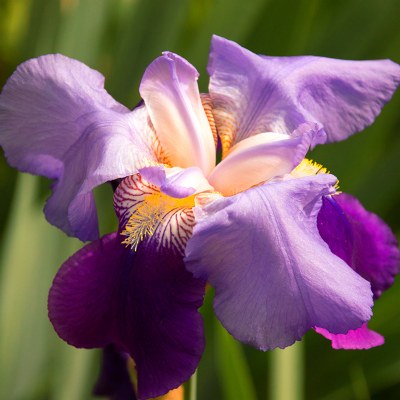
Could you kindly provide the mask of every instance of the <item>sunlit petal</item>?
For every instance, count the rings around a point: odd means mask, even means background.
[[[47,55],[26,62],[20,65],[8,81],[0,96],[0,124],[1,128],[0,143],[10,164],[22,171],[40,175],[57,180],[53,186],[53,195],[48,201],[45,211],[48,220],[68,234],[85,240],[98,238],[98,228],[96,211],[93,196],[91,192],[94,187],[110,180],[126,176],[137,171],[138,167],[157,161],[147,114],[144,108],[131,112],[112,98],[104,89],[104,76],[77,61],[61,55]]]
[[[168,168],[161,166],[156,166],[152,167],[146,167],[139,170],[142,177],[146,181],[159,187],[162,192],[170,196],[178,198],[183,198],[198,193],[206,191],[212,191],[213,187],[208,182],[200,168],[196,167],[192,167],[184,169],[178,167]]]
[[[213,136],[206,114],[203,108],[197,84],[198,73],[195,68],[184,59],[172,53],[167,52],[150,64],[143,77],[140,87],[140,93],[144,100],[159,139],[168,157],[174,166],[184,168],[195,166],[200,167],[207,176],[215,164],[215,148]]]
[[[234,144],[252,135],[267,131],[290,133],[300,124],[310,120],[322,124],[330,141],[342,140],[371,124],[400,83],[400,66],[388,60],[368,61],[348,61],[309,56],[293,57],[269,57],[259,56],[224,38],[213,36],[208,69],[210,76],[209,91],[213,100],[215,120],[225,152]]]
[[[313,126],[308,124],[305,124],[291,135],[270,132],[258,134],[247,138],[241,141],[231,148],[222,162],[218,164],[209,177],[209,181],[214,187],[218,191],[227,196],[238,193],[255,185],[273,178],[279,176],[289,173],[303,160],[312,143],[318,141],[315,136],[322,136],[318,125]]]
[[[215,288],[214,309],[220,321],[235,338],[264,350],[291,345],[295,340],[299,340],[306,331],[315,326],[323,327],[333,333],[343,333],[357,328],[371,317],[372,295],[369,283],[358,275],[343,261],[334,255],[320,236],[317,227],[317,215],[322,203],[322,196],[331,193],[336,177],[324,174],[311,177],[274,182],[253,188],[235,196],[218,200],[203,207],[200,214],[195,208],[196,224],[192,236],[187,245],[185,262],[188,269],[196,276],[207,280]]]

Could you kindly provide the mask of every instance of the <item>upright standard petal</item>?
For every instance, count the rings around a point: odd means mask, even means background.
[[[204,293],[204,282],[195,278],[185,269],[180,252],[160,246],[155,235],[141,243],[135,252],[121,244],[121,235],[112,234],[86,246],[63,264],[54,281],[49,296],[49,317],[60,337],[75,346],[88,348],[103,347],[113,344],[131,356],[135,361],[138,377],[138,398],[147,399],[161,395],[180,385],[189,378],[196,368],[204,348],[203,325],[201,316],[197,310],[202,304]]]
[[[132,112],[115,101],[104,89],[104,79],[102,75],[77,61],[61,55],[47,55],[26,62],[20,65],[5,86],[0,96],[0,143],[10,164],[22,171],[40,175],[57,180],[53,187],[54,196],[50,198],[45,210],[47,219],[68,234],[86,240],[98,238],[97,219],[93,197],[91,191],[93,187],[110,180],[126,176],[137,171],[138,167],[146,165],[148,160],[156,160],[152,134],[147,115],[144,109]],[[143,139],[148,132],[150,136],[148,140]]]
[[[173,53],[166,52],[149,66],[145,72],[140,87],[140,94],[144,100],[159,139],[166,153],[174,166],[184,168],[196,166],[202,169],[203,173],[207,176],[215,165],[215,148],[213,135],[205,112],[202,104],[197,84],[198,73],[195,68],[184,59]]]
[[[322,203],[322,196],[331,193],[336,177],[325,175],[273,182],[250,189],[238,195],[216,201],[195,212],[197,222],[187,246],[185,262],[188,269],[196,276],[208,280],[215,289],[214,307],[219,320],[235,338],[264,350],[288,346],[302,337],[307,330],[315,326],[320,326],[332,332],[341,333],[357,328],[371,317],[372,295],[369,283],[359,276],[344,262],[333,254],[320,236],[317,227],[317,215]]]
[[[307,121],[314,121],[322,124],[326,131],[329,142],[342,140],[371,124],[400,83],[400,66],[388,60],[368,61],[348,61],[317,57],[265,57],[256,55],[233,42],[214,35],[212,41],[208,71],[211,76],[209,90],[214,106],[214,117],[225,151],[232,145],[252,135],[267,131],[290,133],[300,124]]]
[[[326,137],[321,131],[318,124],[302,124],[297,130],[290,135],[269,132],[261,133],[245,139],[233,146],[222,161],[217,165],[208,178],[210,182],[216,190],[227,196],[238,193],[255,185],[273,178],[279,176],[289,173],[303,160],[310,147],[314,143],[320,141]]]
[[[393,284],[395,275],[400,274],[400,253],[397,240],[387,224],[376,215],[366,210],[357,199],[350,195],[341,192],[341,194],[324,198],[322,207],[318,217],[318,228],[322,238],[329,246],[332,252],[341,258],[359,274],[371,283],[371,287],[375,298],[379,297],[381,293]]]

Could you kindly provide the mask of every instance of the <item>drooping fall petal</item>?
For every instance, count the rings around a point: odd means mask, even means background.
[[[332,253],[317,231],[317,215],[321,206],[321,197],[330,193],[337,179],[330,175],[318,175],[311,177],[273,182],[251,189],[232,197],[217,200],[195,211],[197,222],[187,246],[185,262],[188,269],[196,276],[207,280],[215,289],[214,308],[218,318],[229,332],[240,341],[251,344],[263,350],[288,346],[302,337],[306,331],[315,326],[320,326],[332,332],[341,333],[357,328],[371,317],[372,295],[369,283],[358,275],[343,261]]]
[[[79,62],[61,55],[46,55],[21,64],[7,82],[0,96],[0,145],[4,148],[8,163],[22,171],[44,176],[56,180],[52,188],[54,193],[46,205],[45,213],[48,220],[68,234],[84,240],[96,239],[98,235],[97,218],[92,189],[96,186],[113,179],[124,177],[137,171],[138,167],[148,165],[150,160],[155,162],[153,133],[148,123],[148,116],[144,108],[132,112],[114,100],[104,89],[104,76]]]
[[[200,359],[204,346],[202,318],[197,310],[202,304],[204,292],[204,282],[196,279],[186,270],[179,252],[160,246],[155,236],[141,242],[136,252],[121,244],[121,235],[115,233],[107,236],[86,246],[64,263],[54,281],[49,296],[49,317],[59,336],[74,346],[87,348],[102,347],[112,344],[131,355],[135,361],[138,374],[138,397],[144,399],[161,395],[178,386],[188,379],[195,370]]]

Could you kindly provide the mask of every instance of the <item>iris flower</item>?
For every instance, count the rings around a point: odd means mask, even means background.
[[[6,84],[0,98],[1,143],[9,163],[18,169],[55,180],[44,211],[49,222],[84,241],[92,240],[62,265],[55,278],[49,294],[49,317],[60,337],[75,347],[89,348],[114,346],[135,361],[140,399],[158,396],[180,385],[194,373],[204,349],[203,323],[198,309],[202,305],[206,282],[215,288],[214,307],[218,319],[234,338],[263,350],[290,346],[312,328],[332,341],[334,348],[368,348],[382,343],[383,338],[366,325],[372,314],[373,300],[392,284],[395,274],[399,272],[399,252],[394,235],[381,219],[365,210],[353,196],[338,192],[337,179],[320,165],[305,158],[310,147],[342,140],[371,124],[400,83],[400,66],[390,61],[347,61],[316,57],[269,57],[256,55],[229,40],[213,36],[209,64],[209,94],[200,94],[197,84],[198,72],[188,61],[168,51],[151,63],[145,72],[139,88],[143,102],[132,111],[115,101],[104,89],[104,76],[79,62],[61,55],[47,55],[22,63]],[[118,231],[99,238],[96,210],[92,191],[96,186],[111,181],[119,183],[114,195],[114,206],[119,222]]]

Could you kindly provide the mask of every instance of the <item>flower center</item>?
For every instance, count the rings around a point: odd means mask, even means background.
[[[291,173],[291,175],[297,178],[314,175],[325,173],[323,174],[326,174],[330,172],[324,167],[320,164],[312,160],[306,158],[302,160],[302,161]]]
[[[296,178],[301,178],[307,176],[315,175],[320,174],[328,174],[331,172],[320,164],[312,160],[305,158],[291,173],[292,176]],[[334,187],[337,190],[336,194],[339,194],[338,189],[339,191],[339,181],[338,179]]]

